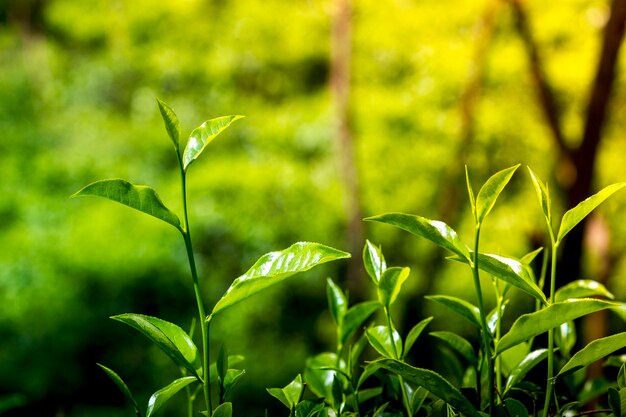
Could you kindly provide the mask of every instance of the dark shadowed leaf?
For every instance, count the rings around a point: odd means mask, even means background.
[[[498,197],[510,180],[516,170],[520,166],[519,164],[512,167],[499,171],[487,180],[480,190],[476,198],[476,214],[478,223],[480,224],[493,208]]]
[[[214,409],[212,416],[215,417],[232,417],[232,403],[230,402],[225,402]]]
[[[172,323],[154,317],[137,314],[128,313],[110,317],[113,319],[124,323],[136,329],[150,339],[179,365],[184,367],[190,371],[195,377],[200,377],[202,367],[196,346],[184,330]]]
[[[401,268],[399,267],[393,267],[385,270],[382,275],[378,284],[378,289],[377,289],[379,301],[383,306],[388,307],[395,302],[399,294],[403,284],[409,276],[410,270],[408,267]]]
[[[131,392],[123,380],[112,370],[100,364],[97,364],[118,387],[122,392],[127,399],[131,402],[134,408],[135,412],[138,417],[141,417],[141,412],[135,399]]]
[[[182,389],[191,383],[198,380],[194,377],[184,377],[175,380],[167,386],[159,390],[152,395],[149,400],[146,413],[146,417],[150,417],[158,410],[172,397]]]
[[[363,325],[363,324],[376,310],[380,308],[380,304],[376,301],[367,301],[365,302],[359,303],[349,308],[344,318],[341,328],[340,340],[341,344],[345,344],[352,334]]]
[[[508,377],[505,388],[505,392],[522,380],[530,370],[547,357],[548,353],[548,349],[539,349],[529,353],[516,367],[512,369]]]
[[[595,340],[591,342],[577,353],[562,367],[557,376],[564,375],[568,373],[573,372],[594,362],[626,346],[626,332],[616,334]]]
[[[211,315],[215,315],[227,308],[259,292],[279,283],[297,273],[306,271],[320,264],[340,259],[349,258],[350,254],[321,244],[308,242],[299,242],[284,250],[269,253],[263,256],[243,275],[236,279],[221,299],[217,303],[213,309]]]
[[[616,303],[593,299],[573,299],[562,302],[555,303],[535,312],[520,316],[513,324],[509,332],[504,335],[496,345],[496,355],[514,346],[531,338],[539,335],[564,323],[597,311],[617,306]]]
[[[464,258],[469,260],[469,251],[466,245],[461,241],[456,232],[445,223],[440,221],[427,219],[419,216],[399,213],[389,213],[367,218],[364,220],[389,224],[419,236],[423,237],[444,248]]]
[[[557,238],[557,242],[560,242],[567,234],[570,231],[592,211],[605,200],[613,194],[626,186],[626,183],[618,183],[607,186],[599,192],[588,198],[580,203],[575,207],[566,212],[562,219]]]
[[[421,334],[425,328],[433,319],[432,315],[431,317],[426,318],[422,320],[413,327],[409,332],[405,340],[405,345],[403,354],[403,358],[405,358],[417,339]]]
[[[229,392],[244,375],[246,372],[245,370],[233,369],[228,369],[225,376],[224,381],[224,392],[223,396],[225,397]]]
[[[142,185],[136,186],[122,179],[108,179],[94,182],[86,186],[71,196],[72,198],[82,196],[99,196],[122,204],[162,220],[172,225],[180,230],[180,222],[177,216],[164,205],[154,189]]]
[[[438,331],[429,333],[429,335],[438,339],[442,341],[468,361],[470,364],[475,365],[477,364],[477,359],[473,348],[470,342],[458,335],[454,333],[446,331]]]
[[[462,299],[453,296],[437,295],[433,295],[424,297],[429,300],[435,301],[447,307],[468,320],[479,329],[482,328],[480,322],[480,313],[478,307]]]
[[[191,133],[183,154],[183,165],[185,170],[187,170],[188,166],[203,152],[207,145],[213,141],[219,134],[230,126],[234,122],[244,117],[239,115],[233,115],[229,116],[225,116],[212,119],[205,122]]]
[[[175,113],[166,103],[161,100],[157,98],[157,103],[161,114],[164,121],[165,127],[167,131],[169,136],[172,141],[177,152],[178,152],[179,148],[179,143],[181,131],[180,124],[178,119]]]
[[[394,359],[381,359],[374,362],[376,364],[385,369],[403,377],[405,381],[421,386],[451,406],[459,412],[469,417],[481,417],[481,415],[474,407],[461,393],[458,389],[440,375],[430,370],[426,369],[416,368]]]
[[[374,245],[367,239],[363,251],[363,261],[365,269],[368,274],[376,285],[380,279],[381,275],[386,268],[386,264],[384,256],[380,248]]]

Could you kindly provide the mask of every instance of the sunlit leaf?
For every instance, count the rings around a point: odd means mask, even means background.
[[[626,346],[626,332],[616,334],[595,340],[589,343],[589,344],[579,351],[562,367],[557,376],[564,375],[586,366]]]
[[[365,334],[371,346],[379,353],[383,356],[391,358],[397,358],[402,352],[402,341],[398,332],[394,328],[393,336],[395,347],[392,345],[388,326],[375,326],[367,329]]]
[[[608,291],[604,285],[596,281],[590,280],[578,280],[567,283],[555,292],[555,300],[557,302],[572,298],[576,298],[600,296],[610,299],[614,299],[614,295]]]
[[[363,251],[363,261],[365,269],[368,274],[375,284],[377,284],[382,274],[386,268],[386,264],[384,256],[380,248],[374,245],[367,239]]]
[[[285,393],[285,396],[289,403],[291,408],[295,407],[295,405],[299,402],[301,397],[304,390],[304,386],[303,384],[302,377],[299,373],[296,378],[283,388],[283,392]]]
[[[212,119],[205,122],[200,126],[192,131],[183,154],[183,166],[186,171],[188,166],[203,152],[207,145],[213,141],[219,134],[230,126],[234,122],[244,117],[239,115],[232,115],[230,116],[225,116]]]
[[[341,328],[340,340],[342,344],[345,344],[355,331],[362,326],[365,321],[377,310],[380,308],[380,304],[376,301],[367,301],[365,302],[359,303],[349,308],[344,318]]]
[[[175,380],[170,384],[154,393],[149,399],[146,413],[146,417],[150,417],[157,411],[172,397],[182,389],[191,383],[198,380],[194,377],[184,377]]]
[[[555,338],[555,342],[561,352],[563,357],[569,358],[571,350],[574,348],[576,341],[576,329],[574,323],[570,321],[568,321],[555,328],[554,334]]]
[[[97,364],[118,387],[122,392],[127,399],[131,402],[134,408],[135,412],[138,417],[141,417],[141,412],[135,399],[131,392],[125,383],[117,373],[103,365]]]
[[[551,201],[548,187],[536,176],[532,170],[528,166],[528,170],[530,174],[536,193],[538,199],[546,222],[551,234],[553,233],[551,223],[552,220],[551,215]]]
[[[348,305],[348,301],[342,290],[337,286],[331,278],[327,278],[327,297],[329,308],[330,313],[336,325],[341,327],[342,322],[345,315],[347,311]]]
[[[470,342],[469,342],[461,336],[451,332],[445,331],[437,331],[429,333],[430,337],[431,336],[441,340],[451,348],[458,353],[470,363],[470,364],[475,365],[477,364],[477,360],[476,355],[472,346]]]
[[[113,319],[124,323],[136,329],[150,339],[179,365],[184,367],[190,371],[193,375],[199,378],[202,372],[202,368],[197,348],[191,339],[184,330],[172,323],[154,317],[137,314],[128,313],[110,317]]]
[[[580,203],[575,207],[566,212],[562,219],[557,238],[557,242],[560,242],[567,234],[572,229],[600,204],[613,194],[626,186],[626,183],[618,183],[607,186],[599,192],[588,198]]]
[[[403,284],[409,276],[410,270],[408,267],[401,268],[399,267],[393,267],[385,270],[381,276],[379,281],[377,290],[380,303],[384,306],[387,307],[391,306],[396,300]]]
[[[531,352],[516,366],[510,372],[506,382],[505,388],[505,392],[515,385],[525,377],[527,373],[539,363],[547,357],[548,353],[548,349],[538,349]]]
[[[470,321],[475,326],[480,329],[482,328],[480,321],[480,312],[478,308],[472,304],[462,299],[453,296],[437,295],[432,295],[430,296],[425,296],[426,299],[438,302]]]
[[[544,248],[540,247],[531,252],[528,253],[521,258],[520,257],[520,262],[526,265],[530,265],[537,255],[542,252]]]
[[[157,103],[161,114],[164,121],[165,127],[167,131],[169,136],[172,141],[177,152],[179,149],[179,145],[181,130],[179,121],[175,113],[166,103],[161,100],[157,98]]]
[[[425,328],[433,319],[433,317],[427,317],[415,325],[409,332],[405,340],[405,345],[403,354],[403,358],[405,358],[417,339],[421,334]]]
[[[476,212],[478,223],[480,224],[493,208],[498,197],[510,180],[517,169],[520,165],[519,164],[512,167],[499,171],[488,179],[482,187],[476,197]]]
[[[481,415],[467,399],[461,393],[458,389],[440,375],[433,371],[426,369],[416,368],[394,359],[381,359],[374,362],[374,363],[391,372],[402,377],[406,381],[421,386],[437,397],[444,401],[459,412],[468,417],[481,417]]]
[[[367,218],[364,220],[389,224],[418,236],[426,238],[439,246],[448,250],[464,258],[469,260],[469,251],[466,245],[460,239],[455,231],[442,221],[427,219],[419,216],[399,213],[389,213]]]
[[[295,417],[313,417],[322,411],[324,407],[324,400],[321,398],[317,398],[315,399],[311,399],[305,400],[297,404],[295,410]]]
[[[334,353],[325,352],[309,358],[307,359],[304,374],[303,376],[308,388],[318,397],[330,398],[332,394],[332,384],[336,371],[328,369],[337,366],[337,355]]]
[[[122,204],[162,220],[172,225],[180,230],[180,219],[164,205],[154,189],[142,185],[136,186],[122,179],[107,179],[94,182],[86,186],[71,196],[72,198],[82,196],[99,196]]]
[[[227,308],[259,292],[279,283],[297,273],[306,271],[320,264],[340,259],[349,258],[350,254],[321,244],[308,242],[299,242],[284,250],[269,253],[263,256],[243,275],[236,279],[221,299],[217,302],[211,314],[213,316]]]
[[[465,165],[465,176],[468,195],[470,202],[470,206],[472,210],[472,212],[475,218],[476,218],[476,202],[475,195],[472,188],[470,179],[469,178],[469,173],[467,165]]]
[[[520,316],[514,323],[508,333],[504,335],[496,345],[496,355],[515,345],[543,333],[564,323],[597,311],[617,306],[616,303],[593,299],[572,299],[563,302],[555,303],[535,312]]]

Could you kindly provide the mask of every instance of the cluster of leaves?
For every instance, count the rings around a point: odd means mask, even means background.
[[[529,170],[548,228],[552,264],[548,275],[546,255],[540,278],[536,278],[531,265],[541,248],[518,259],[480,252],[479,240],[482,225],[519,165],[493,174],[475,196],[466,170],[468,193],[474,217],[475,231],[473,248],[468,247],[451,227],[443,222],[414,215],[392,213],[371,217],[365,220],[391,225],[427,239],[452,253],[449,259],[468,265],[473,278],[477,305],[449,295],[432,295],[427,298],[448,308],[473,325],[481,335],[477,348],[460,335],[445,331],[431,332],[430,336],[444,342],[466,365],[459,381],[450,381],[434,370],[415,367],[408,363],[408,354],[433,318],[429,317],[414,325],[404,338],[395,327],[391,309],[411,273],[407,267],[388,267],[381,249],[367,240],[363,253],[364,266],[376,290],[376,299],[349,306],[348,298],[332,279],[328,278],[327,297],[336,330],[336,350],[309,358],[304,372],[283,388],[272,388],[267,391],[288,408],[291,416],[407,416],[424,415],[509,416],[552,415],[580,409],[591,395],[582,388],[585,379],[577,371],[626,347],[626,332],[595,340],[573,354],[573,320],[604,309],[623,310],[624,304],[611,301],[614,297],[602,284],[589,280],[577,281],[555,290],[556,253],[564,237],[596,207],[626,184],[622,183],[609,186],[564,214],[557,234],[552,227],[552,210],[548,187]],[[189,417],[195,414],[195,399],[202,390],[204,399],[203,415],[229,417],[233,414],[232,403],[227,401],[228,394],[246,371],[234,367],[244,358],[228,355],[222,346],[215,362],[210,362],[209,331],[211,321],[227,308],[296,274],[327,262],[349,257],[348,253],[316,243],[299,242],[286,249],[265,254],[245,273],[236,279],[207,315],[196,269],[187,213],[186,178],[189,167],[215,138],[241,116],[227,116],[209,120],[193,131],[183,147],[179,122],[173,110],[162,101],[157,102],[177,158],[181,182],[183,214],[182,220],[165,206],[153,188],[137,186],[120,179],[101,180],[86,186],[74,195],[104,197],[160,219],[176,228],[182,235],[187,251],[202,337],[202,352],[193,341],[194,324],[189,332],[168,321],[140,314],[123,314],[111,317],[141,332],[171,358],[180,369],[181,376],[152,394],[144,415],[150,417],[179,391],[186,390]],[[606,412],[618,416],[626,414],[625,365],[618,357],[611,357],[608,362],[620,366],[617,384],[605,386]],[[514,287],[535,300],[535,311],[519,316],[507,332],[502,335],[502,321]],[[496,309],[485,311],[480,277],[481,271],[490,276],[496,298]],[[132,403],[137,416],[143,416],[142,409],[121,377],[106,366],[100,365]],[[546,387],[541,387],[524,379],[532,369],[547,358]],[[537,347],[534,338],[548,332],[548,347]],[[363,361],[363,354],[368,346],[379,356],[373,361]],[[382,323],[365,324],[376,312],[380,313]],[[557,380],[563,381],[567,391],[553,389]],[[541,289],[549,278],[549,294]]]
[[[576,352],[572,352],[576,338],[573,320],[600,310],[609,309],[621,314],[625,304],[613,301],[614,297],[602,284],[591,280],[577,280],[555,290],[556,252],[566,234],[608,197],[626,185],[622,183],[609,186],[564,214],[557,234],[552,229],[551,203],[547,187],[528,169],[548,226],[553,267],[547,276],[547,255],[538,280],[530,265],[543,248],[536,250],[519,259],[478,252],[481,226],[518,166],[495,173],[475,196],[467,174],[468,192],[475,219],[474,250],[465,245],[455,231],[443,222],[409,214],[391,213],[372,217],[365,220],[391,225],[427,239],[452,253],[449,259],[467,264],[475,279],[477,305],[449,295],[433,295],[425,297],[444,306],[475,327],[481,336],[478,348],[456,333],[445,331],[430,332],[429,336],[445,344],[455,355],[447,372],[452,374],[460,360],[464,365],[457,381],[448,380],[435,370],[415,367],[407,362],[408,354],[433,317],[417,322],[404,338],[396,330],[389,309],[396,299],[409,275],[409,268],[387,267],[382,250],[368,241],[363,252],[364,267],[376,288],[377,299],[349,306],[346,296],[330,278],[327,287],[329,308],[337,329],[337,346],[335,352],[321,353],[307,362],[304,378],[312,398],[306,398],[301,375],[282,390],[273,389],[268,391],[290,408],[291,414],[306,417],[319,416],[455,416],[546,416],[583,413],[591,399],[603,407],[585,413],[625,416],[624,358],[612,355],[626,346],[626,332],[594,340]],[[535,311],[518,317],[503,335],[502,320],[510,300],[510,290],[514,287],[535,300]],[[586,381],[583,368],[606,357],[605,365],[619,367],[618,381],[611,383],[603,379]],[[480,270],[490,276],[496,298],[496,308],[488,312],[484,310],[479,276]],[[527,378],[530,372],[547,359],[547,375],[544,387]],[[383,324],[369,323],[357,338],[355,334],[375,311],[382,311]],[[364,362],[361,356],[368,345],[379,355],[376,359]],[[548,332],[548,346],[541,346],[536,337]],[[541,289],[547,277],[550,283],[547,296]]]

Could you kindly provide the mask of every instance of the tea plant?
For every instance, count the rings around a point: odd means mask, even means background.
[[[161,100],[156,100],[174,149],[179,168],[183,213],[182,220],[165,206],[154,189],[143,185],[134,185],[122,179],[110,179],[97,181],[84,187],[72,196],[98,196],[112,200],[164,221],[178,230],[184,242],[188,259],[201,332],[202,351],[201,355],[192,339],[194,325],[189,334],[177,325],[155,317],[128,313],[111,317],[139,331],[154,343],[180,367],[181,377],[155,392],[148,401],[145,416],[150,417],[178,392],[185,388],[187,396],[187,415],[192,416],[194,412],[194,403],[200,389],[204,398],[203,414],[208,416],[227,417],[232,416],[232,404],[225,401],[226,395],[243,375],[244,370],[230,369],[242,358],[226,356],[225,349],[221,349],[214,364],[210,360],[210,324],[213,319],[229,307],[300,272],[306,271],[320,264],[349,257],[348,253],[316,243],[299,242],[286,249],[264,255],[245,273],[236,279],[207,315],[206,305],[197,271],[188,219],[186,178],[189,167],[216,137],[242,116],[227,116],[208,120],[192,131],[186,143],[182,143],[180,123],[174,111]],[[111,369],[99,365],[120,389],[132,404],[138,417],[143,416],[142,409],[121,377]],[[217,399],[217,407],[213,407],[213,399]]]

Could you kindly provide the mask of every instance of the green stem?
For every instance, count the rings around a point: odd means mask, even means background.
[[[497,309],[496,332],[495,339],[494,343],[497,344],[501,336],[501,319],[503,298],[500,293],[499,284],[499,280],[496,281]],[[495,376],[497,392],[500,393],[502,392],[502,373],[501,369],[502,363],[502,357],[498,356],[496,359],[495,368],[496,376]],[[498,403],[502,402],[500,396],[498,396]]]
[[[387,320],[387,324],[389,329],[390,340],[392,347],[395,359],[400,360],[400,355],[397,349],[393,335],[394,333],[391,318],[388,307],[384,307],[384,312]],[[402,401],[407,413],[407,417],[412,417],[411,412],[408,395],[405,388],[404,383],[402,376],[398,375],[402,396]]]
[[[493,415],[494,399],[493,385],[494,379],[494,374],[492,352],[489,333],[484,306],[480,281],[478,260],[480,232],[480,224],[477,222],[475,237],[472,269],[475,289],[477,298],[481,321],[483,342],[484,348],[483,355],[487,358],[488,378],[489,415]],[[480,400],[481,387],[479,386],[477,390],[479,399]]]
[[[554,328],[548,331],[548,365],[546,387],[546,395],[544,403],[543,416],[548,417],[550,403],[555,381],[554,380]],[[556,272],[557,253],[559,242],[555,242],[553,236],[551,235],[552,246],[551,261],[550,292],[550,304],[554,304],[555,298]]]
[[[203,355],[203,390],[205,399],[205,403],[209,417],[212,415],[212,405],[210,391],[210,368],[209,345],[209,323],[206,319],[206,314],[198,277],[189,228],[187,205],[186,175],[179,156],[179,165],[181,176],[181,183],[183,207],[183,228],[181,231],[184,239],[193,281],[193,285],[201,328]]]

